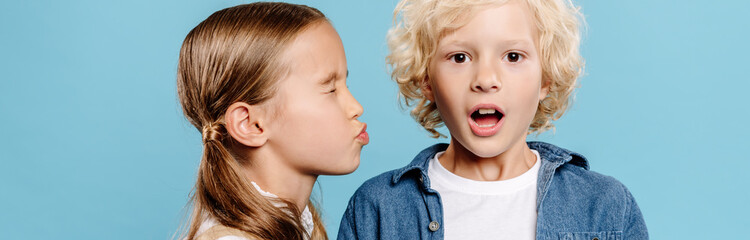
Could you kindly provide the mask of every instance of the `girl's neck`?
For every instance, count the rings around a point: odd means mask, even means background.
[[[477,156],[466,148],[453,138],[450,143],[444,154],[439,157],[439,161],[443,167],[455,174],[462,177],[478,181],[497,181],[510,179],[519,176],[529,170],[536,163],[536,156],[530,149],[523,138],[512,145],[505,151],[495,157],[485,158]]]
[[[267,158],[259,158],[267,160],[256,161],[251,164],[244,167],[247,177],[258,185],[263,190],[278,196],[280,198],[290,201],[296,205],[301,213],[308,204],[312,189],[318,176],[314,175],[305,174],[284,165],[279,161],[274,161]]]

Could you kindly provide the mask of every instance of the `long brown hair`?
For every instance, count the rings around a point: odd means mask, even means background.
[[[217,11],[189,32],[181,48],[178,65],[177,84],[178,94],[186,119],[202,133],[204,150],[198,172],[197,180],[191,200],[193,209],[186,239],[194,239],[201,224],[210,217],[222,225],[239,230],[257,239],[306,239],[306,234],[300,219],[300,212],[295,205],[286,200],[265,198],[253,187],[243,173],[242,166],[252,160],[237,156],[231,149],[232,139],[227,133],[223,120],[225,112],[231,104],[242,101],[252,105],[259,104],[271,98],[275,91],[274,87],[283,73],[289,69],[280,63],[279,56],[286,46],[303,30],[314,23],[327,20],[319,10],[307,6],[283,3],[260,2],[232,7]],[[311,239],[327,239],[323,224],[313,205],[309,204],[315,226]],[[282,202],[283,208],[275,207],[272,201]]]

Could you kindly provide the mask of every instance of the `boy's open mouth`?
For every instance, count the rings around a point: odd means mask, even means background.
[[[490,128],[495,126],[504,116],[503,114],[495,109],[491,108],[479,108],[471,114],[471,118],[476,126],[483,128]]]

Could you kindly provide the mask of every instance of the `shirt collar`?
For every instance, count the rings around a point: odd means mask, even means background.
[[[532,141],[527,143],[530,148],[538,151],[541,158],[558,166],[568,163],[581,167],[587,170],[589,169],[588,161],[581,155],[566,149],[555,146],[555,145],[543,142]],[[394,184],[400,181],[401,178],[406,174],[413,171],[417,171],[420,173],[420,177],[427,176],[427,172],[429,161],[436,153],[447,150],[448,144],[445,143],[440,143],[431,146],[423,150],[406,166],[396,170],[392,180]]]
[[[437,153],[441,151],[445,151],[449,145],[445,143],[440,143],[431,146],[423,150],[406,166],[402,168],[397,170],[393,176],[393,184],[397,183],[406,173],[414,171],[419,171],[423,175],[427,175],[427,167],[430,159]]]

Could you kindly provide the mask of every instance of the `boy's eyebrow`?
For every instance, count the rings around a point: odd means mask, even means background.
[[[499,43],[505,46],[530,45],[529,44],[533,45],[533,41],[532,40],[524,39],[509,39],[507,40],[503,40],[499,41]],[[452,40],[440,45],[456,45],[460,46],[471,45],[473,41],[469,41],[461,39],[454,39]]]
[[[533,46],[533,41],[525,39],[515,39],[511,40],[506,40],[501,42],[505,45],[517,46],[515,45],[525,45],[532,44]]]

